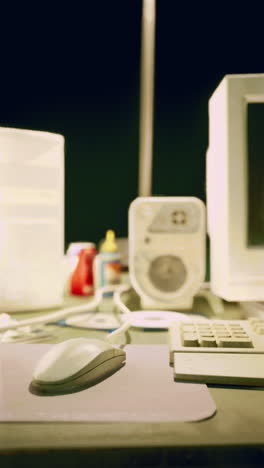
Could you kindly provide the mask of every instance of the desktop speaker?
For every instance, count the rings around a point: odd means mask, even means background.
[[[205,276],[205,243],[206,239],[205,220],[205,207],[202,201],[194,197],[139,197],[132,202],[129,208],[129,271],[132,285],[141,298],[141,306],[145,309],[157,309],[176,310],[191,309],[193,302],[193,298],[200,288]]]

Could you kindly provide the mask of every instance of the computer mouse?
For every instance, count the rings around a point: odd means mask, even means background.
[[[126,354],[124,350],[102,340],[85,338],[81,337],[67,340],[53,346],[48,352],[44,354],[35,367],[29,389],[33,393],[39,395],[53,395],[71,393],[82,390],[98,383],[114,373],[125,364]]]

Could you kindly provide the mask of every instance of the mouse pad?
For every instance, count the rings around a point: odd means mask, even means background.
[[[28,389],[33,371],[39,359],[54,345],[48,344],[0,344],[0,421],[39,422],[59,421],[72,422],[161,422],[184,421],[197,421],[211,417],[216,411],[216,406],[205,384],[181,383],[175,382],[173,378],[173,369],[169,365],[169,350],[167,345],[127,345],[125,349],[127,354],[126,365],[105,380],[94,386],[73,394],[54,396],[37,396],[30,393]]]

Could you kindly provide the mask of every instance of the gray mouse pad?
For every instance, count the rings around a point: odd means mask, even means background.
[[[37,396],[30,393],[28,389],[33,371],[39,359],[54,345],[48,344],[0,344],[0,421],[33,421],[46,422],[50,421],[87,422],[153,422],[196,421],[211,417],[216,411],[216,406],[205,384],[177,383],[173,380],[173,370],[169,365],[169,348],[165,345],[127,345],[125,349],[127,354],[126,365],[107,379],[94,386],[74,394],[55,396]]]

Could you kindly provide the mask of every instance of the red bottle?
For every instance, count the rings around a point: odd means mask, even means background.
[[[70,282],[70,290],[71,294],[76,295],[80,295],[89,296],[94,294],[93,264],[94,258],[97,253],[96,249],[95,244],[91,243],[90,245],[82,249],[79,253],[79,257],[77,265],[71,277]]]

